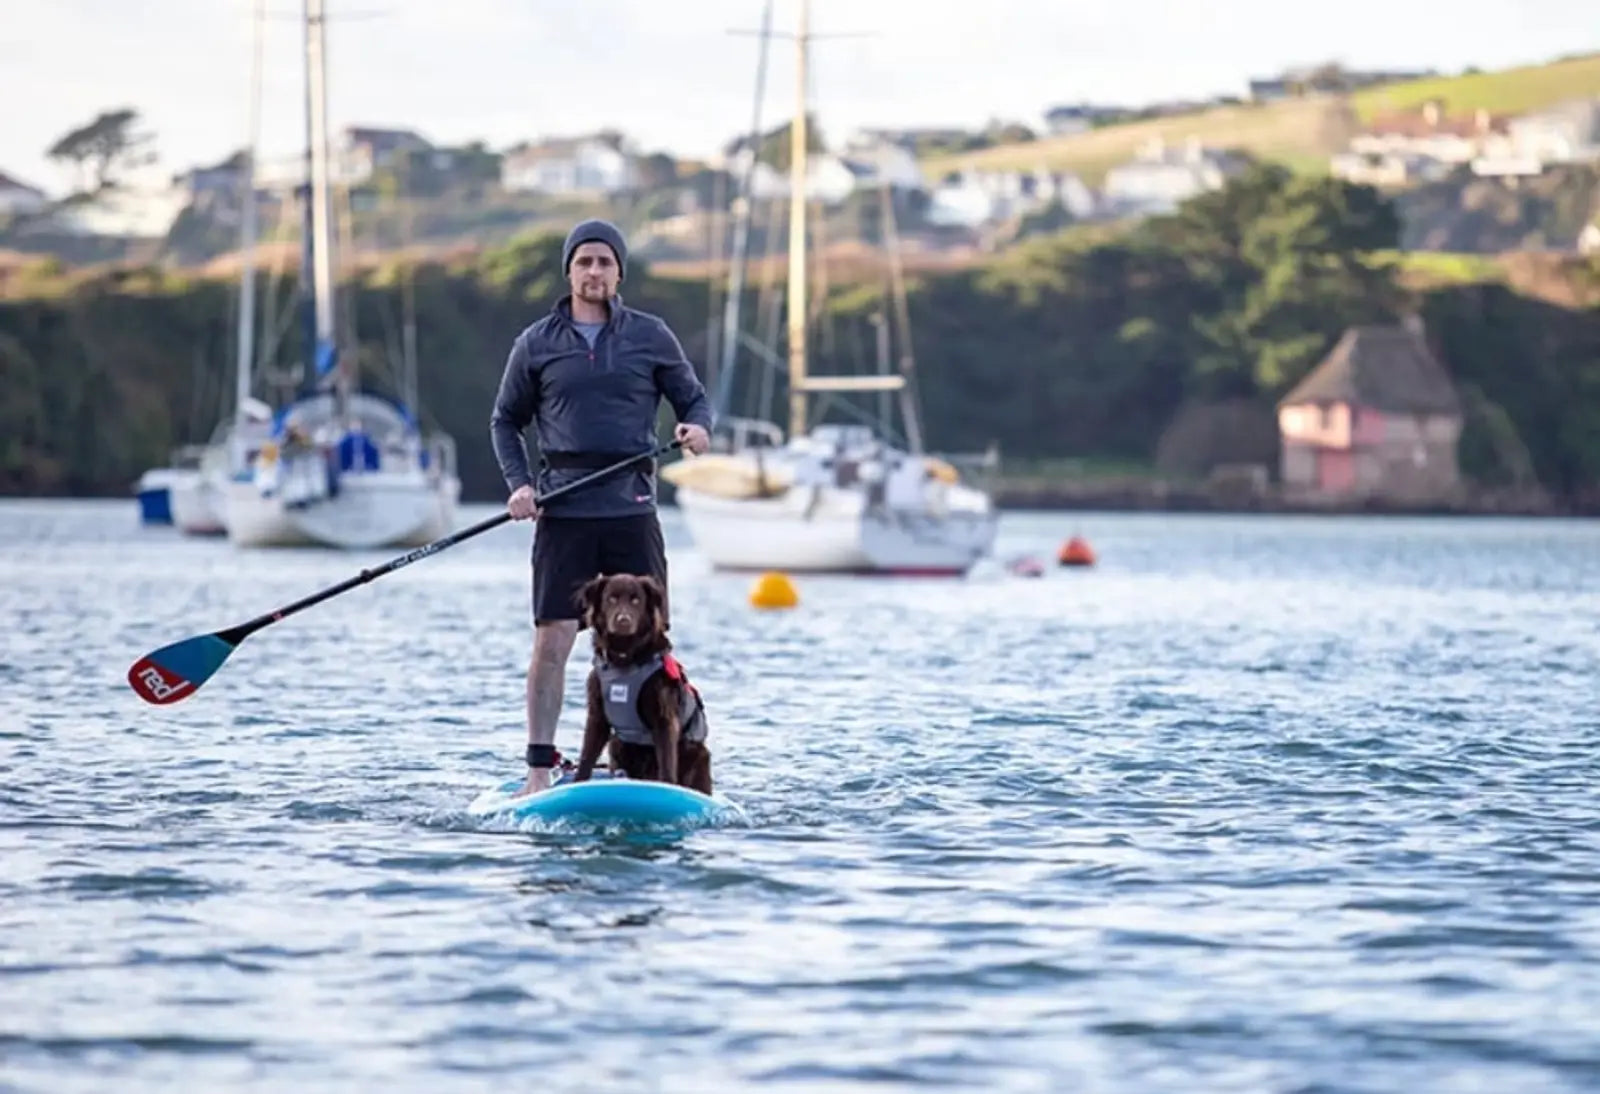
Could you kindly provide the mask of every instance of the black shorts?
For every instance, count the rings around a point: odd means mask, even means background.
[[[653,576],[666,591],[668,578],[663,536],[657,515],[653,512],[609,518],[541,517],[536,521],[532,555],[532,610],[535,623],[563,620],[581,620],[582,610],[577,593],[584,583],[599,574],[624,573]]]

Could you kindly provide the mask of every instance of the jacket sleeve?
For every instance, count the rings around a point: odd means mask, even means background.
[[[533,483],[524,432],[536,415],[539,395],[538,379],[533,373],[527,348],[528,333],[517,336],[508,356],[490,420],[491,439],[495,455],[509,492]]]
[[[657,387],[670,403],[679,422],[700,425],[710,433],[714,423],[714,416],[710,402],[704,387],[686,356],[679,340],[663,320],[658,325],[658,362],[655,370]]]

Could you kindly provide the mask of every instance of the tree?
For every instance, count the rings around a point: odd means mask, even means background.
[[[760,142],[757,160],[781,172],[789,171],[792,139],[792,122],[785,122],[765,134]],[[825,139],[813,113],[807,112],[806,142],[808,154],[813,155],[826,152]]]
[[[1377,260],[1372,253],[1398,246],[1399,222],[1393,206],[1373,189],[1333,179],[1300,177],[1278,165],[1264,164],[1247,169],[1222,188],[1189,200],[1174,214],[1151,222],[1150,236],[1177,254],[1190,275],[1199,305],[1191,321],[1201,343],[1195,359],[1195,377],[1204,394],[1220,398],[1278,393],[1302,378],[1346,325],[1391,319],[1400,295],[1392,265]]]
[[[139,114],[129,107],[100,113],[93,121],[70,131],[55,142],[46,153],[48,158],[69,163],[79,172],[80,192],[97,193],[118,183],[120,174],[155,161],[153,134],[135,130]]]
[[[639,188],[645,191],[654,191],[674,185],[678,180],[678,166],[675,160],[668,154],[657,152],[644,157],[637,161],[638,180]]]
[[[981,135],[990,146],[1032,142],[1038,138],[1034,130],[1019,122],[1006,122],[996,118],[990,118]]]
[[[564,237],[559,233],[541,231],[517,236],[497,248],[485,252],[478,258],[478,275],[483,283],[505,294],[506,298],[545,305],[563,292],[565,279],[562,271],[561,258]]]

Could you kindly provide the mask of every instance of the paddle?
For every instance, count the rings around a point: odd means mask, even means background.
[[[443,550],[511,520],[508,511],[486,519],[351,578],[244,623],[210,634],[192,637],[151,652],[131,666],[127,676],[131,688],[150,704],[169,704],[187,697],[211,677],[246,637],[293,614],[334,597]],[[538,506],[644,459],[653,459],[682,445],[675,440],[650,452],[625,459],[553,490],[536,500]]]

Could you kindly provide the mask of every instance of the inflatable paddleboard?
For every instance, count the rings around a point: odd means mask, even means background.
[[[467,806],[468,814],[477,817],[497,817],[515,820],[568,821],[588,824],[651,827],[689,825],[744,820],[743,811],[733,802],[684,787],[654,781],[632,780],[597,769],[589,782],[574,783],[569,773],[549,789],[532,795],[514,796],[524,783],[522,778],[506,781],[482,793]]]

